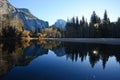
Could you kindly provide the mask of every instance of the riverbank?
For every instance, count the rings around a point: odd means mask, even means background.
[[[105,44],[111,44],[120,45],[120,38],[27,38],[23,37],[21,38],[0,38],[0,41],[6,41],[17,40],[21,41],[20,40],[24,41],[25,40],[29,41],[32,40],[39,40],[37,41],[46,40],[52,40],[56,41],[69,42],[73,42],[86,43],[92,43]]]
[[[120,38],[45,38],[48,40],[53,40],[67,42],[74,42],[87,43],[94,43],[107,44],[111,44],[120,45]]]

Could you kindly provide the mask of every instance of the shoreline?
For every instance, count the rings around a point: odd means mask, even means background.
[[[67,42],[74,42],[87,43],[94,43],[107,44],[115,44],[120,45],[120,38],[47,38],[47,40],[53,40]]]
[[[107,44],[115,44],[120,45],[120,38],[26,38],[22,37],[24,38],[0,38],[0,41],[9,41],[13,40],[17,41],[24,40],[39,40],[37,41],[44,40],[48,40],[57,41],[68,42],[72,42],[85,43],[94,43]]]

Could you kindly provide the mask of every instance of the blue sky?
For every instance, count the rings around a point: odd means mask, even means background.
[[[120,0],[9,0],[9,2],[13,5],[18,8],[28,8],[31,12],[33,14],[40,19],[48,21],[50,25],[55,23],[54,22],[58,19],[62,19],[67,20],[67,18],[72,18],[73,16],[77,16],[81,19],[82,16],[86,16],[84,17],[87,18],[88,23],[89,22],[91,15],[95,10],[96,14],[102,18],[103,18],[104,11],[107,10],[108,15],[111,21],[116,21],[117,19],[120,15],[120,10],[119,8]]]

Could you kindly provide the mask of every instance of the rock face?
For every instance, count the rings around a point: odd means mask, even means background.
[[[12,11],[12,13],[16,12],[16,8],[11,5],[7,0],[0,0],[0,13],[1,15],[11,13]]]
[[[35,31],[37,32],[40,31],[44,26],[44,28],[49,26],[49,23],[46,21],[41,20],[36,17],[33,15],[31,13],[28,9],[22,8],[16,8],[10,4],[7,0],[0,0],[0,17],[2,14],[2,16],[6,14],[9,14],[13,17],[17,15],[23,22],[24,26],[24,29],[31,31]]]
[[[41,30],[41,29],[49,26],[48,22],[41,20],[32,15],[28,9],[23,9],[25,8],[18,9],[17,7],[17,10],[14,14],[14,15],[18,15],[21,20],[22,18],[22,20],[24,24],[24,29],[29,30],[36,31],[37,32]]]
[[[58,28],[64,30],[66,30],[66,21],[65,21],[61,19],[57,20],[53,26],[54,28]]]

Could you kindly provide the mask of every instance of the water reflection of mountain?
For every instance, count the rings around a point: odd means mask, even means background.
[[[62,47],[58,47],[53,50],[55,54],[59,57],[61,57],[65,55],[66,54],[65,49],[65,48],[61,46]]]
[[[119,62],[120,64],[120,45],[113,45],[97,44],[93,44],[77,43],[63,42],[65,43],[57,42],[49,42],[49,44],[46,43],[48,42],[40,43],[42,42],[38,42],[34,41],[36,42],[4,42],[0,43],[0,76],[4,75],[5,74],[14,67],[17,66],[23,66],[27,65],[34,59],[39,56],[41,56],[45,54],[48,54],[48,50],[50,49],[59,57],[66,56],[66,58],[72,60],[74,62],[80,60],[81,60],[81,62],[85,61],[87,58],[88,57],[90,63],[92,68],[94,68],[95,64],[100,61],[102,61],[102,65],[104,69],[106,66],[106,64],[110,57],[114,56],[116,58],[116,62]]]
[[[89,59],[89,63],[90,62],[92,68],[94,68],[95,64],[101,60],[102,62],[103,70],[106,66],[106,64],[110,57],[114,57],[116,58],[116,62],[119,62],[120,64],[120,45],[115,45],[99,44],[92,44],[78,43],[74,43],[66,42],[61,44],[63,45],[56,48],[53,50],[55,54],[59,57],[63,56],[65,55],[67,59],[71,59],[72,61],[76,61],[81,60],[81,62],[85,61],[87,59],[86,57],[90,58]]]
[[[20,63],[17,65],[24,65],[25,63],[25,65],[29,63],[31,62],[29,61],[31,61],[36,58],[36,57],[41,56],[45,54],[48,54],[48,50],[46,49],[45,49],[39,45],[34,45],[26,47],[23,51],[23,55],[21,56]]]
[[[29,42],[29,47],[27,42],[25,43],[23,43],[19,42],[21,43],[10,41],[12,42],[4,42],[0,43],[0,76],[4,75],[5,74],[11,69],[16,66],[23,66],[29,64],[30,62],[31,61],[37,57],[48,53],[48,49],[42,49],[44,48],[40,46],[35,44],[30,44]],[[28,45],[25,45],[26,44]]]

